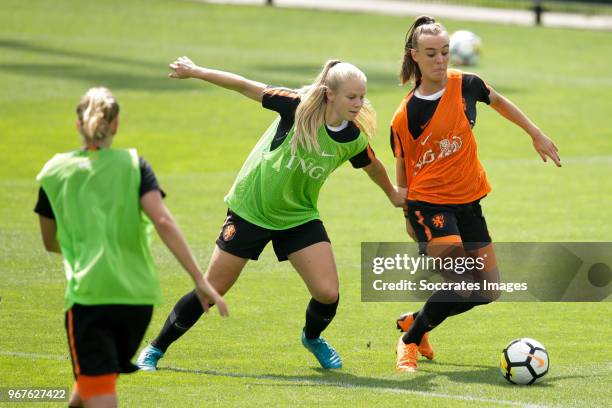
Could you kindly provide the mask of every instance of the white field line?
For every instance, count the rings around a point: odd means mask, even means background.
[[[266,375],[245,374],[225,372],[213,370],[204,370],[190,369],[178,367],[160,367],[160,370],[224,377],[263,380],[279,381],[297,384],[319,386],[327,386],[351,389],[361,389],[387,393],[416,395],[431,398],[437,398],[493,404],[530,408],[546,408],[546,405],[535,404],[524,402],[497,399],[462,395],[457,395],[425,391],[412,390],[395,387],[382,387],[371,385],[355,384],[338,381],[316,380],[310,380],[294,376]],[[69,359],[68,356],[12,351],[0,350],[0,355],[32,359],[41,359],[65,361]]]
[[[430,398],[438,398],[460,400],[521,407],[528,408],[545,408],[550,406],[523,402],[504,400],[500,400],[491,398],[477,397],[462,395],[457,395],[434,392],[413,390],[395,387],[384,387],[350,383],[338,381],[320,380],[309,380],[301,377],[273,375],[263,375],[232,373],[222,372],[214,370],[205,370],[189,369],[177,367],[160,367],[160,370],[164,370],[224,377],[241,378],[247,378],[261,380],[269,380],[286,382],[304,385],[323,386],[327,386],[351,389],[362,389],[379,392],[383,392],[399,394],[408,394],[422,396]]]
[[[32,353],[26,352],[12,351],[0,350],[0,355],[19,357],[34,359],[60,360],[59,361],[69,360],[69,356],[53,355],[48,354]]]

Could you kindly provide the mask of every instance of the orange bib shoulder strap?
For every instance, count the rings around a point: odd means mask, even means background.
[[[450,79],[457,79],[457,78],[461,79],[463,75],[462,71],[455,69],[448,69],[447,72],[447,78]]]

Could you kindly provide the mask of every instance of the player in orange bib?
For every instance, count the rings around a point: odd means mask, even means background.
[[[485,219],[479,202],[491,191],[484,169],[478,158],[476,141],[472,132],[476,117],[476,101],[488,104],[504,117],[522,128],[532,139],[534,148],[545,163],[550,158],[557,166],[561,166],[557,147],[519,108],[475,75],[448,68],[449,56],[449,37],[445,28],[430,17],[422,16],[417,18],[407,33],[400,77],[402,84],[414,81],[415,85],[401,103],[394,115],[391,125],[391,145],[396,159],[397,185],[407,187],[405,215],[408,234],[419,243],[422,251],[433,257],[467,257],[485,260],[484,267],[472,271],[469,278],[476,282],[499,281],[499,273]],[[416,372],[419,353],[431,360],[435,354],[429,342],[428,333],[448,317],[465,312],[475,306],[489,303],[499,297],[499,292],[439,290],[434,292],[419,312],[403,314],[397,321],[398,328],[404,332],[397,344],[397,371]],[[458,271],[448,270],[446,276],[457,277]]]

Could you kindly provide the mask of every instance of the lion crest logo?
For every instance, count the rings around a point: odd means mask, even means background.
[[[445,218],[443,214],[437,214],[432,217],[432,223],[435,228],[440,229],[444,228],[445,224]]]
[[[231,241],[234,237],[236,232],[236,228],[234,224],[228,224],[224,226],[222,233],[222,237],[224,241]]]

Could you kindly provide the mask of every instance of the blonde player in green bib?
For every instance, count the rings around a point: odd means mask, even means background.
[[[65,292],[66,328],[74,375],[76,380],[69,403],[71,407],[117,407],[116,382],[119,373],[129,373],[139,369],[130,361],[138,348],[151,318],[153,306],[162,302],[159,278],[150,253],[151,232],[153,225],[164,242],[194,281],[196,298],[208,310],[208,303],[203,299],[214,299],[222,315],[227,315],[227,308],[223,299],[205,279],[171,214],[162,201],[163,193],[150,166],[132,149],[113,149],[111,145],[118,126],[119,104],[107,88],[92,88],[83,97],[77,107],[77,126],[83,142],[81,149],[56,155],[47,162],[37,178],[41,185],[35,211],[39,216],[43,243],[48,251],[62,254],[68,283]]]
[[[306,321],[301,336],[302,343],[317,359],[322,367],[327,369],[342,368],[342,362],[336,350],[320,335],[335,316],[339,300],[339,281],[331,245],[317,209],[317,201],[320,189],[330,174],[347,160],[356,168],[363,168],[368,175],[384,192],[394,206],[403,206],[403,193],[393,186],[382,163],[376,158],[367,140],[375,131],[375,112],[365,98],[367,77],[352,64],[333,60],[327,62],[313,84],[298,90],[268,86],[232,73],[199,67],[185,56],[170,64],[170,78],[196,78],[237,92],[261,104],[264,108],[276,111],[279,115],[262,136],[250,153],[225,199],[229,209],[206,273],[207,278],[219,293],[225,294],[236,281],[249,259],[256,260],[268,242],[272,241],[273,247],[279,261],[289,260],[305,283],[312,297],[306,309]],[[179,300],[157,337],[140,354],[137,363],[141,369],[154,370],[170,344],[192,327],[202,314],[202,307],[192,291]]]

